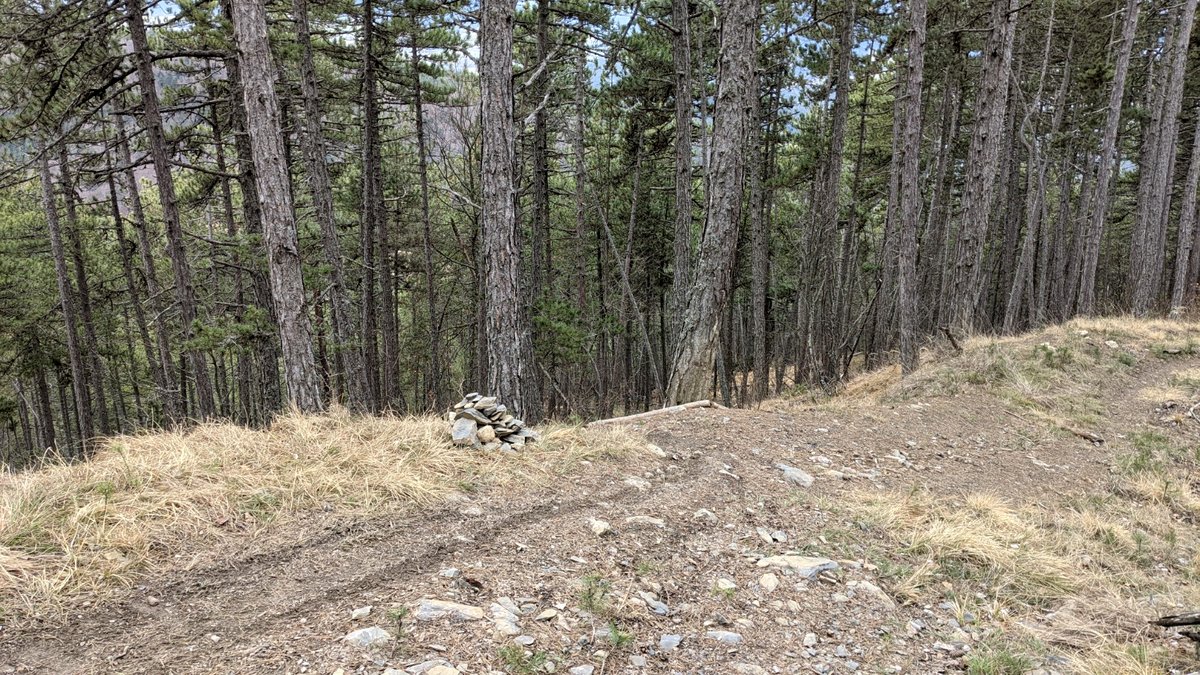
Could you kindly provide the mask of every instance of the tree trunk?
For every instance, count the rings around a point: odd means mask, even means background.
[[[187,259],[175,188],[172,175],[153,69],[153,60],[149,50],[143,18],[141,0],[126,0],[130,37],[136,61],[139,87],[142,99],[142,124],[148,135],[151,157],[153,162],[167,237],[167,249],[174,275],[176,301],[179,306],[180,319],[185,342],[192,340],[198,318],[197,306],[190,265]],[[211,418],[215,411],[213,392],[206,360],[202,352],[192,346],[187,353],[192,366],[195,392],[196,415],[202,419]]]
[[[1172,294],[1171,309],[1172,316],[1181,313],[1187,297],[1190,265],[1197,212],[1197,192],[1200,181],[1200,118],[1197,118],[1188,173],[1184,187],[1183,200],[1181,206]]]
[[[79,318],[83,328],[84,346],[86,353],[85,367],[97,422],[97,432],[101,435],[109,435],[113,429],[110,422],[104,377],[104,365],[99,346],[92,307],[90,286],[88,280],[84,256],[81,229],[76,206],[77,196],[70,171],[66,139],[58,144],[58,160],[66,223],[65,233],[71,248],[71,258],[79,304]]]
[[[667,406],[703,397],[712,382],[719,343],[718,335],[721,318],[731,291],[733,266],[741,214],[746,142],[755,87],[754,70],[758,16],[757,0],[730,0],[723,6],[721,41],[719,56],[721,62],[714,122],[705,225],[699,248],[699,255],[673,360],[665,400]]]
[[[673,269],[671,307],[672,349],[680,328],[687,299],[692,259],[692,164],[693,158],[692,139],[693,99],[691,75],[692,58],[691,54],[689,5],[688,0],[672,0],[672,22],[674,30],[672,45],[672,55],[674,71],[675,123],[674,150],[675,167]]]
[[[362,297],[362,317],[361,325],[364,347],[364,363],[372,409],[378,411],[392,402],[385,385],[381,387],[378,334],[378,301],[375,290],[375,277],[389,273],[386,264],[386,256],[376,256],[377,250],[376,239],[382,214],[380,176],[376,161],[379,157],[377,81],[374,51],[375,27],[374,5],[372,0],[364,0],[362,8],[363,37],[362,98],[363,123],[362,140],[362,181],[361,236],[363,269],[360,290]],[[379,247],[386,247],[386,242],[379,242]],[[387,297],[382,302],[387,307]]]
[[[769,276],[770,224],[765,216],[763,183],[764,165],[764,137],[762,131],[761,76],[755,76],[751,98],[751,127],[749,137],[748,198],[749,218],[751,229],[751,289],[750,293],[751,315],[751,362],[754,380],[751,399],[760,401],[766,398],[768,391],[769,371],[767,337],[767,301]]]
[[[519,256],[515,204],[513,92],[513,29],[515,9],[512,0],[482,0],[480,38],[480,62],[482,134],[482,193],[481,225],[483,244],[486,315],[485,336],[488,365],[488,391],[530,421],[536,421],[539,411],[535,395],[536,377],[531,364],[527,360],[530,334],[519,287]]]
[[[85,366],[77,331],[77,319],[74,293],[70,284],[50,169],[48,150],[40,140],[38,150],[40,155],[42,200],[49,234],[59,297],[63,314],[76,412],[84,451],[88,449],[94,434],[91,405],[89,398]]]
[[[362,368],[354,339],[354,321],[347,288],[345,268],[340,250],[330,180],[327,167],[327,150],[323,126],[323,117],[307,12],[307,0],[293,0],[297,37],[301,49],[300,62],[300,79],[304,110],[305,128],[301,138],[309,188],[312,198],[315,217],[320,228],[324,255],[328,271],[330,316],[333,330],[333,358],[336,369],[345,383],[348,406],[355,411],[365,407],[365,399]]]
[[[421,65],[420,53],[417,42],[418,33],[414,31],[411,48],[411,66],[413,73],[413,107],[417,145],[422,231],[429,331],[429,360],[425,378],[424,407],[439,411],[444,397],[444,378],[441,351],[442,334],[437,309],[437,294],[433,250],[433,238],[430,208],[428,161],[422,86],[420,69]]]
[[[233,20],[241,70],[243,96],[263,222],[272,294],[276,310],[290,404],[304,412],[319,411],[322,407],[319,377],[313,356],[310,323],[307,313],[298,243],[277,100],[273,80],[274,70],[267,37],[266,12],[260,0],[239,0],[233,3]]]
[[[960,329],[974,326],[984,287],[984,246],[991,216],[995,184],[1003,148],[1007,147],[1005,129],[1010,75],[1018,5],[1017,0],[994,0],[991,16],[992,27],[983,53],[983,66],[979,91],[974,107],[977,114],[967,158],[960,236],[957,246],[953,285],[949,302],[951,324]]]
[[[1152,119],[1149,139],[1150,151],[1143,156],[1150,163],[1141,165],[1138,206],[1130,258],[1131,264],[1132,309],[1135,315],[1144,315],[1150,311],[1157,298],[1162,274],[1166,242],[1166,224],[1170,209],[1171,193],[1170,184],[1174,175],[1179,116],[1181,110],[1187,54],[1198,0],[1187,0],[1172,27],[1173,43],[1169,53],[1170,65],[1163,75],[1160,113],[1156,125]]]
[[[122,116],[116,115],[115,120],[119,158],[125,168],[121,174],[128,198],[132,222],[137,234],[137,247],[140,259],[141,268],[147,291],[147,306],[154,323],[156,343],[156,353],[154,357],[162,375],[164,415],[173,423],[183,419],[184,415],[180,399],[179,385],[176,381],[168,327],[162,300],[163,290],[158,280],[149,234],[138,183],[131,166],[132,159]]]
[[[133,245],[126,237],[123,214],[121,214],[119,198],[112,169],[111,156],[107,162],[108,173],[107,183],[117,243],[120,253],[122,271],[126,282],[129,301],[133,308],[135,324],[157,392],[157,397],[165,412],[170,398],[169,388],[164,378],[161,362],[155,352],[149,331],[145,310],[146,301],[135,275],[131,252]]]
[[[911,373],[919,367],[920,354],[917,342],[918,320],[918,280],[916,270],[917,248],[917,233],[920,219],[921,199],[919,181],[919,161],[922,133],[922,97],[927,8],[925,0],[908,0],[909,28],[907,42],[908,55],[904,131],[902,150],[900,189],[901,201],[898,282],[898,301],[900,332],[900,359],[903,374]]]

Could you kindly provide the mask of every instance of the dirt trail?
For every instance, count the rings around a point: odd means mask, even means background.
[[[65,626],[0,633],[0,673],[379,673],[388,668],[417,673],[443,660],[464,672],[680,673],[945,672],[963,669],[961,642],[974,632],[944,606],[895,603],[883,573],[866,552],[884,544],[846,518],[837,505],[862,491],[904,493],[923,486],[944,495],[989,491],[1017,501],[1036,502],[1103,490],[1123,433],[1154,421],[1154,405],[1129,394],[1197,364],[1190,356],[1167,360],[1147,359],[1136,375],[1095,394],[1106,412],[1098,431],[1110,441],[1098,446],[1009,409],[984,392],[871,406],[782,407],[778,410],[697,410],[653,420],[642,427],[665,454],[589,464],[554,487],[510,493],[490,490],[464,494],[421,514],[383,514],[364,522],[321,510],[265,539],[238,542],[239,548],[209,551],[99,607],[79,607]],[[808,578],[756,565],[760,558],[787,553],[831,558],[840,568]],[[419,621],[411,614],[423,597],[483,608],[483,619]],[[399,637],[381,649],[360,649],[341,640],[348,632],[376,624]],[[516,605],[522,648],[492,622],[491,604]],[[811,487],[787,481],[781,462],[816,477]],[[367,618],[351,621],[352,609],[373,606]],[[610,523],[611,532],[597,537],[592,520]],[[1035,665],[1049,673],[1061,667],[1053,658]],[[397,628],[395,607],[408,610]]]

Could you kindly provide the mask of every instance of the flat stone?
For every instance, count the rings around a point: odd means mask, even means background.
[[[534,644],[535,640],[534,636],[524,635],[520,635],[515,638],[514,641],[516,643],[523,646],[530,646]]]
[[[352,610],[351,615],[351,620],[360,620],[366,618],[372,612],[372,606],[365,606]]]
[[[629,476],[624,479],[624,483],[635,488],[640,491],[648,490],[651,486],[650,481],[636,476]]]
[[[558,616],[557,610],[553,609],[545,609],[535,617],[535,621],[548,621]]]
[[[568,669],[568,675],[593,675],[595,668],[591,665],[578,665],[580,666],[575,666]]]
[[[365,649],[385,644],[393,639],[392,635],[385,630],[377,626],[373,626],[356,630],[344,636],[343,640],[357,647]]]
[[[645,656],[639,655],[630,655],[630,661],[631,665],[638,668],[644,668],[647,664],[647,660]]]
[[[734,672],[743,675],[769,675],[769,671],[757,665],[742,663],[734,663],[732,666]]]
[[[424,675],[461,675],[459,670],[451,666],[438,665],[425,672],[427,673]]]
[[[658,528],[665,528],[665,522],[661,519],[643,515],[629,516],[625,520],[626,524],[637,525],[649,525]]]
[[[440,659],[435,659],[412,665],[407,668],[404,672],[414,675],[428,674],[434,671],[432,670],[439,667],[448,668],[452,668],[452,664],[447,661]]]
[[[488,417],[478,410],[474,408],[466,408],[456,413],[456,419],[469,419],[479,425],[490,425],[491,421]]]
[[[796,555],[781,555],[779,556],[771,556],[760,559],[757,563],[757,567],[773,567],[791,570],[802,576],[809,577],[815,577],[819,572],[835,570],[839,568],[838,562],[825,558]]]
[[[476,435],[478,426],[476,422],[468,418],[458,418],[454,422],[451,428],[451,435],[453,444],[457,446],[463,446],[474,445],[477,441]]]
[[[479,607],[432,599],[421,599],[414,617],[418,621],[431,621],[444,619],[461,620],[481,620],[484,616],[484,610]]]
[[[659,641],[659,650],[664,653],[672,651],[680,645],[683,639],[683,635],[673,634],[663,634]]]
[[[669,615],[669,609],[667,605],[656,598],[653,594],[643,591],[639,591],[639,595],[645,602],[647,606],[653,613],[664,616]]]
[[[759,585],[768,593],[773,592],[779,586],[779,579],[774,573],[768,573],[759,578]]]
[[[475,407],[480,408],[484,408],[497,405],[497,398],[494,396],[489,396],[480,398],[475,401]]]
[[[726,644],[733,645],[740,644],[743,640],[742,635],[734,632],[718,630],[706,631],[706,637],[713,639]]]
[[[715,583],[716,588],[721,591],[731,591],[737,588],[736,582],[727,578],[719,578]]]
[[[879,600],[883,605],[889,609],[895,609],[898,605],[889,595],[876,585],[868,581],[859,581],[856,586],[857,589],[863,591]]]
[[[811,475],[800,469],[778,462],[775,466],[783,471],[785,480],[790,483],[804,487],[811,487],[815,479]]]

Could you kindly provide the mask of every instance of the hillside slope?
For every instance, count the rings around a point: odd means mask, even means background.
[[[236,441],[236,447],[272,451],[213,467],[210,455],[168,472],[179,490],[137,517],[154,520],[162,509],[198,514],[177,531],[168,519],[144,541],[143,566],[103,567],[124,555],[111,540],[65,552],[15,529],[38,480],[76,486],[70,502],[48,512],[75,524],[101,511],[112,528],[137,504],[142,475],[89,494],[72,467],[0,483],[9,523],[0,523],[5,628],[0,633],[0,672],[245,672],[616,673],[1077,672],[1086,673],[1189,672],[1200,667],[1188,641],[1145,620],[1199,605],[1200,421],[1191,415],[1200,398],[1200,327],[1177,322],[1081,321],[1019,338],[968,341],[963,354],[933,360],[903,384],[888,370],[864,376],[833,401],[777,400],[759,410],[697,410],[653,419],[628,433],[563,430],[558,443],[515,461],[462,456],[435,441],[421,466],[429,494],[395,488],[413,454],[389,425],[351,437],[341,433],[362,420],[294,419],[276,430],[287,442]],[[337,479],[260,486],[227,484],[266,475],[279,460],[349,452],[364,445],[370,458],[321,464],[347,468]],[[174,451],[229,439],[210,428],[172,440]],[[366,648],[343,638],[371,626],[386,632],[386,639]],[[212,488],[201,503],[185,489],[203,469]],[[51,588],[73,564],[71,590]],[[126,457],[149,446],[126,440]],[[210,517],[232,508],[233,521]]]

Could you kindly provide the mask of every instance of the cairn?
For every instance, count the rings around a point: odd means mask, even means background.
[[[448,414],[448,419],[451,423],[451,441],[458,446],[469,446],[491,451],[516,452],[522,449],[526,443],[536,441],[538,437],[537,433],[507,411],[507,407],[492,396],[486,397],[474,392],[466,395]]]

